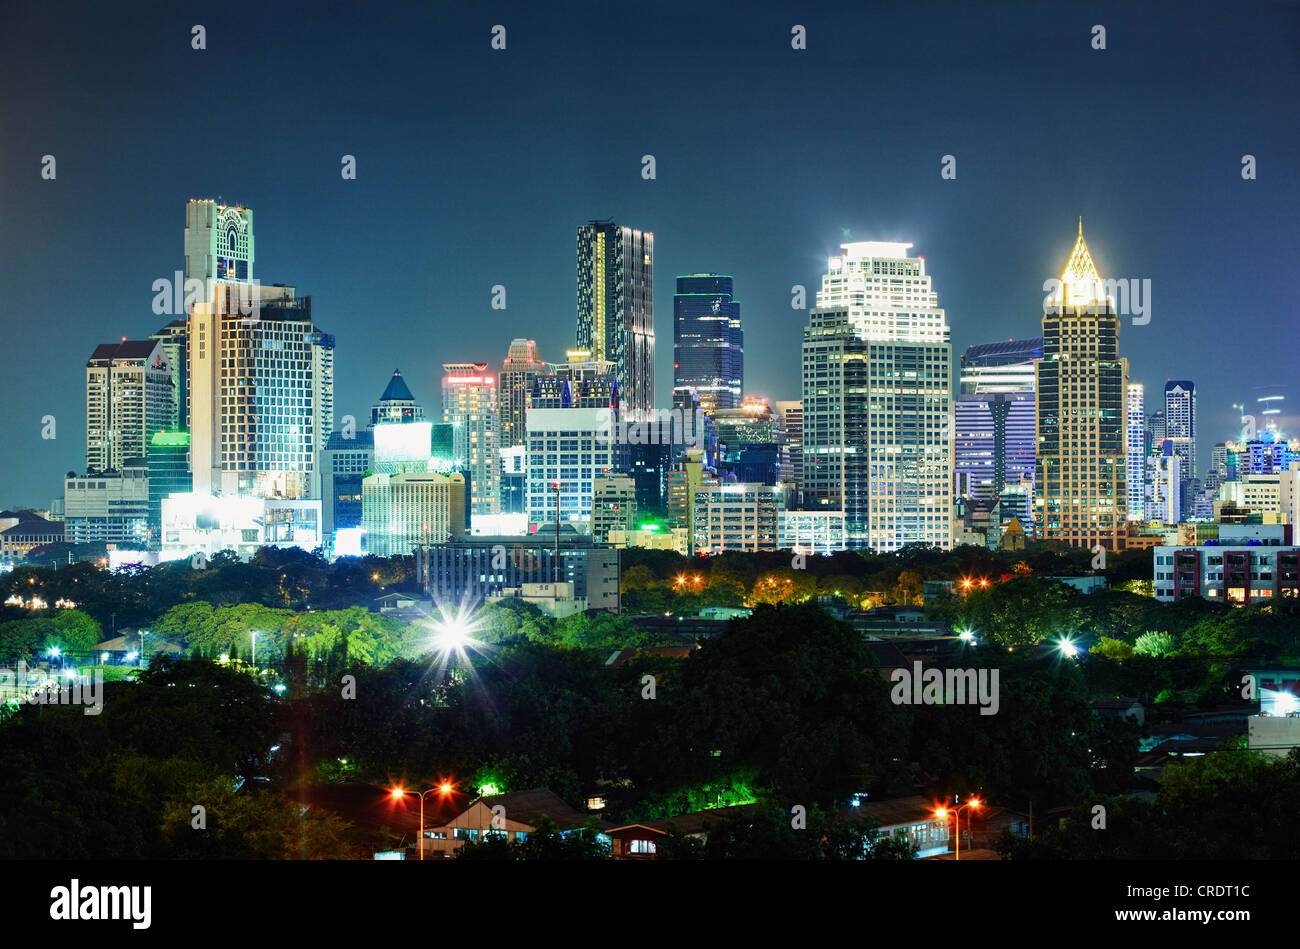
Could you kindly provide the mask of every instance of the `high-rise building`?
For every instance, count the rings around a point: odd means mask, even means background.
[[[1150,455],[1146,460],[1146,471],[1144,479],[1144,519],[1151,522],[1168,525],[1177,525],[1182,518],[1180,481],[1181,457],[1167,448],[1163,453]]]
[[[1150,414],[1147,418],[1145,455],[1157,454],[1161,452],[1166,433],[1165,411],[1161,408]]]
[[[524,445],[526,440],[525,416],[534,378],[545,371],[536,342],[528,339],[516,338],[510,344],[499,379],[500,447],[504,449]]]
[[[189,463],[189,433],[182,431],[160,431],[153,436],[147,449],[148,534],[150,547],[157,550],[161,545],[161,500],[173,494],[189,494],[192,490],[192,480]]]
[[[500,469],[498,396],[495,376],[489,372],[487,363],[443,363],[442,405],[443,421],[452,425],[454,440],[453,453],[456,458],[461,459],[470,476],[471,506],[473,515],[494,515],[500,512]]]
[[[617,409],[620,403],[618,383],[613,374],[613,364],[595,360],[586,350],[571,350],[566,353],[566,363],[548,365],[549,372],[533,374],[527,397],[526,410],[541,408],[594,408]]]
[[[281,285],[260,288],[260,302],[256,320],[242,313],[227,285],[216,284],[213,300],[195,304],[189,317],[191,461],[196,493],[295,499],[320,497],[318,469],[326,435],[325,425],[332,425],[332,336],[319,332],[313,324],[310,296],[297,298],[294,288]]]
[[[1198,478],[1196,439],[1196,399],[1194,382],[1186,380],[1169,380],[1164,388],[1165,438],[1173,443],[1173,452],[1180,457],[1180,500],[1185,507],[1190,506],[1190,493],[1192,482]]]
[[[363,478],[374,469],[374,435],[372,430],[361,430],[348,439],[342,432],[331,433],[328,437],[321,464],[322,498],[322,529],[324,542],[334,551],[336,531],[362,528],[362,512]]]
[[[1126,401],[1125,405],[1127,510],[1126,519],[1132,522],[1145,520],[1145,434],[1144,391],[1142,383],[1129,383],[1126,390]]]
[[[150,339],[157,340],[162,346],[166,360],[172,372],[173,406],[173,419],[167,429],[171,431],[188,431],[189,419],[188,388],[188,364],[187,321],[183,318],[176,318],[150,336]]]
[[[689,390],[696,394],[704,411],[712,414],[715,410],[738,408],[741,404],[743,385],[743,333],[740,320],[740,304],[734,297],[733,277],[715,274],[695,274],[677,277],[677,291],[674,298],[674,391]]]
[[[653,241],[652,232],[622,227],[611,221],[593,221],[577,228],[577,341],[580,348],[589,351],[595,360],[613,363],[621,400],[620,406],[626,418],[641,420],[654,408]]]
[[[410,555],[417,546],[439,544],[465,536],[465,480],[460,474],[444,475],[432,472],[395,474],[375,473],[364,478],[362,484],[362,523],[367,554],[385,557]]]
[[[87,429],[86,468],[88,473],[120,470],[128,459],[144,459],[149,441],[156,432],[166,429],[173,419],[174,403],[171,369],[161,344],[151,339],[104,344],[97,347],[86,364],[86,407]]]
[[[843,511],[848,547],[892,551],[911,543],[929,543],[948,550],[952,544],[952,370],[950,332],[922,258],[907,256],[911,243],[857,242],[842,245],[844,253],[831,258],[806,329],[802,348],[803,408],[802,446],[805,508]]]
[[[1108,297],[1084,240],[1080,223],[1077,241],[1060,279],[1061,287],[1044,302],[1044,358],[1036,363],[1037,403],[1037,506],[1043,537],[1081,547],[1121,550],[1125,547],[1127,508],[1125,413],[1127,365],[1118,352],[1119,317],[1112,299]]]
[[[1042,357],[1042,338],[971,345],[960,358],[959,396],[954,404],[954,469],[956,494],[991,509],[1008,486],[1024,486],[1031,495],[1035,476],[1034,451],[1035,424],[1034,363]]]
[[[790,480],[794,482],[797,493],[803,490],[803,460],[802,447],[803,407],[801,401],[793,401],[778,401],[774,403],[781,427],[784,431],[790,459]]]
[[[193,200],[188,203],[184,241],[187,281],[202,280],[205,294],[189,306],[186,330],[190,445],[194,492],[200,495],[246,496],[292,500],[320,497],[320,467],[326,438],[333,426],[333,337],[313,325],[310,296],[297,297],[295,288],[281,284],[261,287],[254,277],[253,211],[240,207]]]

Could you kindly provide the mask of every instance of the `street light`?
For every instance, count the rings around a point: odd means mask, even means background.
[[[417,839],[418,859],[423,860],[424,800],[426,795],[436,792],[446,796],[450,795],[454,791],[454,786],[451,782],[444,780],[434,787],[430,788],[419,794],[420,803],[419,834]],[[390,795],[394,801],[402,799],[406,794],[416,792],[406,792],[402,787],[398,786],[391,789]]]
[[[255,629],[251,631],[252,651],[251,662],[256,673],[256,640],[258,633]]]
[[[973,808],[977,810],[981,807],[981,801],[977,798],[973,798],[965,804],[958,807],[952,811],[955,817],[956,841],[956,860],[960,860],[960,812],[967,808]],[[945,807],[939,807],[936,812],[937,817],[945,820],[945,825],[949,809]]]

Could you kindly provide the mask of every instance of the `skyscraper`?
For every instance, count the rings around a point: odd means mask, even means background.
[[[1127,488],[1126,519],[1133,522],[1145,520],[1145,493],[1146,455],[1145,434],[1144,391],[1142,383],[1129,383],[1126,390],[1125,420],[1126,442],[1126,484]]]
[[[1191,507],[1190,493],[1192,482],[1199,478],[1196,445],[1196,403],[1195,384],[1187,380],[1169,380],[1164,388],[1165,438],[1172,443],[1172,451],[1179,457],[1180,501],[1183,511]]]
[[[950,332],[922,258],[907,256],[911,243],[855,242],[842,245],[843,254],[830,258],[803,341],[803,464],[806,506],[812,509],[844,511],[847,546],[890,552],[910,543],[929,543],[949,550],[952,542],[952,374]]]
[[[579,348],[589,351],[595,360],[612,362],[621,393],[621,406],[627,418],[642,419],[654,408],[653,249],[653,233],[620,226],[611,221],[593,221],[577,228],[577,340]]]
[[[297,297],[295,288],[281,284],[259,288],[254,277],[253,212],[246,208],[217,204],[209,199],[188,202],[184,241],[187,279],[204,281],[204,297],[190,306],[186,326],[190,444],[194,491],[198,494],[293,499],[320,497],[319,469],[326,438],[333,423],[333,338],[313,324],[310,296]]]
[[[447,363],[443,365],[442,404],[443,422],[453,425],[454,442],[453,451],[455,458],[462,459],[469,476],[472,515],[494,515],[500,512],[500,472],[498,396],[495,375],[488,372],[488,363]]]
[[[545,371],[536,342],[528,339],[517,338],[511,341],[499,379],[500,448],[507,448],[524,445],[526,440],[525,419],[533,378]]]
[[[189,431],[188,377],[187,365],[188,361],[187,320],[177,317],[149,337],[161,343],[168,364],[172,370],[173,408],[173,420],[169,425],[169,431]]]
[[[150,339],[103,344],[97,347],[86,363],[86,412],[87,426],[86,471],[92,473],[121,469],[128,459],[145,459],[150,438],[173,423],[175,405],[171,369],[160,342]]]
[[[372,429],[378,424],[384,423],[422,421],[425,417],[423,407],[417,404],[408,386],[405,382],[399,370],[395,369],[381,397],[371,408],[370,419],[367,427]]]
[[[959,495],[991,508],[1009,485],[1019,487],[1032,497],[1035,474],[1034,451],[1035,426],[1034,363],[1042,358],[1043,342],[1041,338],[971,345],[960,358],[959,394],[954,406],[954,455],[955,489]]]
[[[1060,280],[1060,288],[1044,301],[1044,358],[1036,363],[1037,403],[1037,503],[1043,536],[1077,546],[1122,550],[1125,546],[1127,510],[1125,412],[1127,365],[1118,354],[1119,318],[1083,239],[1081,221],[1077,240]]]
[[[774,403],[782,428],[785,433],[789,454],[791,471],[790,478],[794,483],[797,492],[801,492],[803,487],[803,461],[802,448],[803,408],[801,400],[779,401]]]
[[[741,404],[743,388],[743,334],[740,319],[740,304],[734,297],[733,277],[715,274],[696,274],[677,277],[677,291],[674,298],[674,391],[689,390],[696,394],[704,411],[712,414],[715,410],[738,408]]]

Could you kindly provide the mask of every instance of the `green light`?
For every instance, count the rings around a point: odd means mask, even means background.
[[[639,530],[652,532],[660,530],[660,525],[653,523],[647,523],[640,525]]]
[[[190,434],[187,432],[169,432],[159,431],[152,438],[150,444],[154,446],[163,447],[187,447],[190,443]]]
[[[480,794],[485,797],[498,795],[501,792],[497,785],[490,783],[486,783],[480,789]]]

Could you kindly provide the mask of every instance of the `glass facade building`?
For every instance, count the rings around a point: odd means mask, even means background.
[[[677,291],[674,297],[674,393],[686,390],[696,393],[705,412],[712,413],[716,410],[738,408],[741,404],[743,389],[743,333],[740,318],[740,304],[734,297],[733,277],[715,274],[696,274],[677,277]]]

